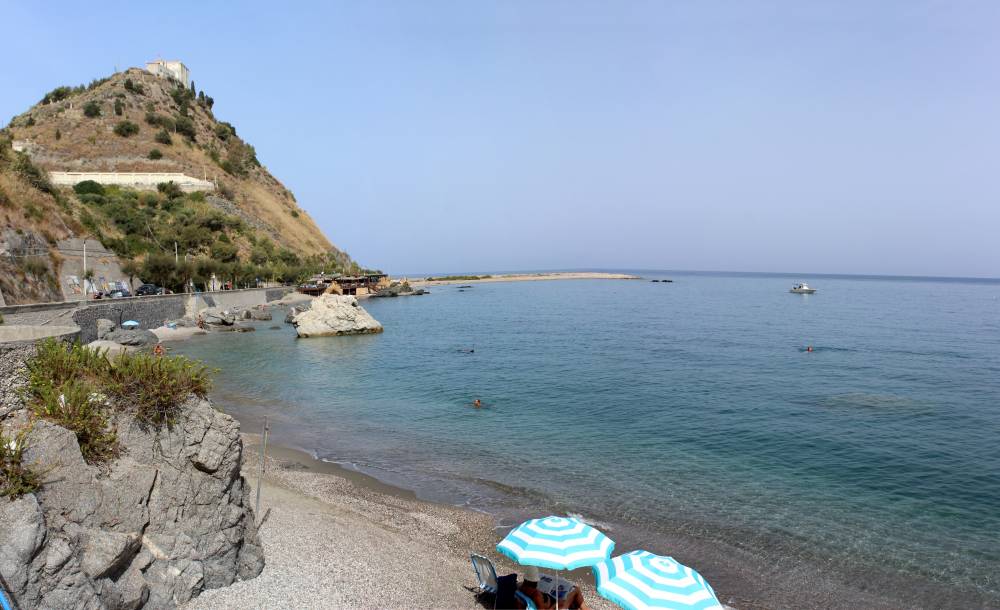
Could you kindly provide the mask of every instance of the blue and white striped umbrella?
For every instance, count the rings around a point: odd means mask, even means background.
[[[604,561],[593,567],[598,593],[627,610],[663,609],[680,610],[722,610],[722,606],[710,586],[699,573],[669,557],[659,556],[646,551],[635,551]]]
[[[591,566],[608,558],[614,547],[614,542],[598,530],[574,518],[551,516],[543,519],[534,519],[526,521],[513,530],[497,546],[497,550],[522,565],[529,565],[558,570],[570,570],[582,567]]]

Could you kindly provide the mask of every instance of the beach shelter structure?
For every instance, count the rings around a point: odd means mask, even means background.
[[[574,518],[551,516],[545,518],[528,520],[512,530],[497,546],[498,551],[520,564],[529,565],[556,570],[570,570],[594,565],[609,558],[614,548],[614,542],[598,530]]]
[[[678,562],[672,558],[656,555],[647,551],[635,551],[601,562],[593,567],[598,593],[627,610],[724,610],[711,587],[698,572]]]

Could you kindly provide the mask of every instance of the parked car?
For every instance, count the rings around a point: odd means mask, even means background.
[[[136,291],[136,296],[140,296],[161,295],[165,293],[163,288],[159,287],[154,284],[142,284]]]
[[[126,290],[121,289],[117,289],[110,292],[107,296],[110,298],[126,298],[132,296],[130,292]]]

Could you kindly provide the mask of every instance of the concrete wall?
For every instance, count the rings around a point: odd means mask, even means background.
[[[72,186],[80,182],[91,180],[101,184],[123,186],[144,190],[155,190],[158,184],[172,181],[180,187],[184,192],[203,191],[215,191],[215,184],[210,181],[198,179],[181,173],[151,172],[75,172],[49,171],[49,176],[52,183],[61,186]]]
[[[161,326],[165,321],[195,315],[200,311],[209,307],[231,308],[235,307],[248,308],[278,299],[294,289],[288,287],[169,295],[107,300],[0,307],[6,325],[52,325],[63,326],[73,323],[81,328],[81,341],[88,342],[96,339],[96,320],[102,317],[116,322],[134,320],[140,323],[140,328],[150,329]]]

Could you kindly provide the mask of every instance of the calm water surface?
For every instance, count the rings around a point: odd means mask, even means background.
[[[807,278],[820,292],[809,297],[787,293],[794,277],[673,274],[674,284],[643,281],[557,281],[437,287],[430,296],[364,301],[364,306],[386,326],[383,335],[296,341],[291,327],[191,341],[179,349],[221,368],[215,398],[252,428],[263,413],[273,418],[278,440],[312,450],[321,457],[350,464],[433,499],[470,504],[510,520],[541,511],[577,512],[660,552],[677,535],[747,551],[768,564],[812,566],[870,588],[890,585],[905,599],[932,607],[1000,607],[1000,283],[846,278]],[[711,578],[714,562],[706,558],[702,571]],[[473,398],[481,398],[487,408],[470,408]]]

